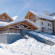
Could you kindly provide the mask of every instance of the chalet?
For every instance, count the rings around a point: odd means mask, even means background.
[[[11,40],[18,40],[16,39],[20,38],[19,31],[20,33],[20,29],[29,30],[38,31],[36,32],[40,32],[51,33],[49,34],[55,33],[55,19],[52,18],[52,17],[44,15],[45,14],[41,14],[34,12],[36,11],[28,11],[28,12],[25,17],[26,18],[22,19],[18,18],[19,19],[14,20],[5,13],[1,14],[0,17],[0,42],[3,43],[8,43],[15,42]],[[17,35],[17,33],[18,33],[18,34]]]
[[[52,34],[54,30],[53,25],[54,27],[53,22],[53,21],[52,17],[44,15],[45,14],[41,14],[34,12],[36,11],[28,11],[28,12],[25,17],[25,19],[21,19],[17,18],[19,19],[13,21],[12,18],[11,18],[5,13],[1,14],[0,17],[0,25],[1,23],[0,28],[0,33],[6,32],[7,33],[17,33],[19,29],[26,29],[31,30],[35,30],[39,32],[51,33]]]
[[[5,13],[1,15],[0,16],[0,33],[18,33],[19,31],[17,30],[22,29],[35,30],[39,29],[38,28],[37,25],[36,25],[31,21],[27,19],[22,19],[22,20],[18,18],[18,20],[14,20],[13,22],[12,18],[11,18]]]
[[[31,30],[38,30],[38,26],[36,25],[31,21],[27,19],[19,19],[18,17],[18,20],[14,20],[11,18],[5,13],[4,13],[0,15],[0,43],[7,43],[5,44],[10,43],[11,43],[15,41],[20,38],[21,38],[20,33],[19,35],[20,29]]]
[[[55,27],[53,24],[53,20],[55,20],[51,17],[43,14],[38,13],[34,11],[30,11],[32,10],[28,11],[28,12],[25,17],[25,19],[28,19],[33,22],[37,25],[39,26],[38,32],[43,32],[52,34],[54,30],[55,33]],[[52,27],[54,26],[54,28]]]
[[[0,27],[1,30],[0,31],[3,31],[1,33],[5,32],[8,33],[18,33],[20,29],[33,30],[37,30],[38,28],[38,26],[34,24],[34,23],[27,19],[21,19],[23,20],[18,20],[18,22],[16,21],[14,21],[10,23],[6,24],[6,26],[5,26],[1,28]]]
[[[0,15],[0,21],[5,22],[12,22],[14,20],[10,17],[5,13],[4,13]]]

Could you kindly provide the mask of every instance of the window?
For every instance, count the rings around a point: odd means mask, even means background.
[[[48,31],[51,31],[53,29],[49,29],[48,27]]]
[[[48,26],[50,26],[52,25],[48,23]]]
[[[46,28],[44,27],[42,27],[42,32],[44,32]]]
[[[24,25],[22,26],[26,27],[28,26]]]
[[[51,27],[51,24],[50,25]]]
[[[51,32],[51,29],[50,30]]]
[[[42,24],[43,26],[43,21]]]
[[[9,29],[11,34],[12,32],[13,34],[13,29]]]

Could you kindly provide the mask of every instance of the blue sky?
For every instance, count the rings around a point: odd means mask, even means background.
[[[9,16],[13,17],[14,16],[20,16],[18,17],[23,18],[28,11],[29,10],[37,10],[39,12],[47,11],[51,12],[55,12],[55,0],[0,0],[0,14],[5,12],[9,14]]]

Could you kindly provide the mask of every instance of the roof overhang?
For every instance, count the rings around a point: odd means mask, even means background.
[[[8,25],[8,27],[11,26],[19,25],[20,24],[24,24],[28,26],[34,30],[38,30],[38,27],[34,25],[36,24],[33,24],[31,21],[27,20],[26,20],[19,22],[11,24],[12,25]]]

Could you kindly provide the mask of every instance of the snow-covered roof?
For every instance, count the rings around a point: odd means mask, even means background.
[[[31,24],[39,28],[39,26],[33,22],[28,19],[25,20],[31,23]]]
[[[0,27],[3,27],[9,25],[9,23],[8,22],[4,22],[0,21]]]
[[[34,14],[39,17],[41,17],[45,19],[51,20],[55,20],[55,18],[54,18],[50,16],[44,15],[46,14],[36,12],[31,10],[28,11]]]
[[[36,27],[39,28],[35,23],[27,19],[23,18],[17,18],[17,19],[9,23],[8,22],[4,22],[0,21],[0,27],[4,27],[5,26],[14,24],[22,22],[27,21]]]
[[[9,23],[9,25],[22,22],[24,21],[28,21],[29,22],[33,25],[39,28],[38,25],[28,19],[22,18],[24,19],[21,18],[19,18],[15,20],[14,21]]]
[[[14,24],[20,22],[25,21],[25,19],[23,19],[17,18],[17,19],[9,23],[9,25]]]

